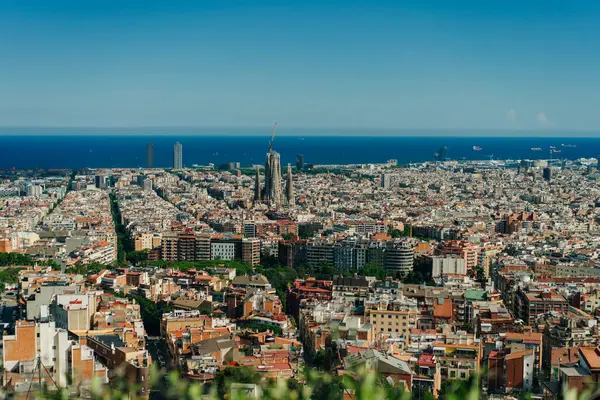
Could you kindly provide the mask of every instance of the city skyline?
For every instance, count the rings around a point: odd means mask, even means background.
[[[5,56],[0,71],[4,77],[0,102],[0,127],[208,127],[260,127],[278,118],[286,127],[378,129],[499,129],[517,133],[523,130],[595,130],[600,128],[600,116],[594,110],[600,102],[598,71],[600,60],[592,50],[600,45],[598,21],[600,6],[591,2],[552,3],[533,1],[523,4],[511,1],[478,3],[429,1],[411,5],[397,2],[308,4],[294,1],[283,6],[267,2],[202,5],[185,1],[176,6],[166,2],[145,3],[134,1],[125,6],[113,1],[83,5],[71,1],[47,2],[33,1],[26,4],[12,2],[0,4],[0,50]]]
[[[259,0],[192,1],[140,0],[8,0],[0,3],[0,309],[3,398],[84,398],[323,399],[448,399],[587,398],[600,389],[600,99],[600,2],[457,0],[320,2]]]

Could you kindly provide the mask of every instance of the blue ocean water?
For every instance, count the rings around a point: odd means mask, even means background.
[[[146,162],[146,143],[154,143],[155,167],[171,167],[173,162],[173,144],[177,141],[183,144],[183,165],[235,162],[240,162],[243,166],[264,163],[269,136],[205,136],[113,135],[107,136],[91,135],[0,135],[0,168],[51,168],[144,167]],[[494,159],[532,159],[549,158],[549,147],[553,146],[560,151],[553,154],[554,158],[576,159],[582,157],[597,157],[600,153],[600,138],[594,137],[565,138],[555,137],[456,137],[342,136],[282,136],[275,139],[274,147],[281,155],[283,165],[290,163],[295,164],[296,154],[303,154],[306,163],[319,164],[382,162],[392,158],[398,159],[400,163],[432,160],[435,153],[443,146],[448,146],[447,157],[451,159],[488,159],[492,154]],[[481,151],[474,151],[473,146],[481,146]],[[542,151],[532,151],[531,148],[542,148]]]

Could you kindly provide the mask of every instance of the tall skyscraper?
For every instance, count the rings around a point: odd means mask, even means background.
[[[260,202],[262,201],[261,188],[260,173],[259,168],[257,165],[256,167],[255,181],[254,198],[255,202]]]
[[[296,168],[301,171],[302,170],[304,169],[304,155],[302,154],[298,154],[296,157]]]
[[[295,201],[293,184],[292,169],[291,165],[288,164],[286,181],[287,179],[286,188],[286,195],[287,203],[290,208],[293,208],[295,205]]]
[[[154,166],[154,146],[152,142],[148,142],[146,148],[146,164],[147,168],[153,168]]]
[[[438,153],[436,153],[436,161],[445,161],[447,157],[448,153],[448,147],[446,146],[444,146],[439,149]]]
[[[263,196],[263,200],[276,207],[280,207],[282,203],[282,181],[280,161],[280,154],[271,149],[267,154],[265,166],[265,180]]]
[[[174,146],[174,155],[173,168],[176,169],[181,169],[183,168],[182,159],[182,147],[181,143],[177,142],[176,142]]]
[[[543,168],[543,179],[549,182],[552,180],[552,169],[550,166]]]
[[[103,189],[108,187],[108,177],[103,175],[96,175],[95,178],[95,185],[97,188],[101,188]]]

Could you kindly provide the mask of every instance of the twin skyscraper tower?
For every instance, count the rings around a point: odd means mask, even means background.
[[[173,163],[173,169],[183,169],[182,159],[183,161],[182,154],[182,147],[181,143],[177,142],[174,144]],[[146,146],[146,168],[154,168],[154,145],[152,142],[148,142]]]

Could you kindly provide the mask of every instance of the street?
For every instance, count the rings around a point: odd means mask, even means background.
[[[152,358],[153,363],[156,363],[159,368],[167,370],[171,370],[171,360],[167,348],[166,343],[158,336],[148,336],[147,338],[146,347]]]

